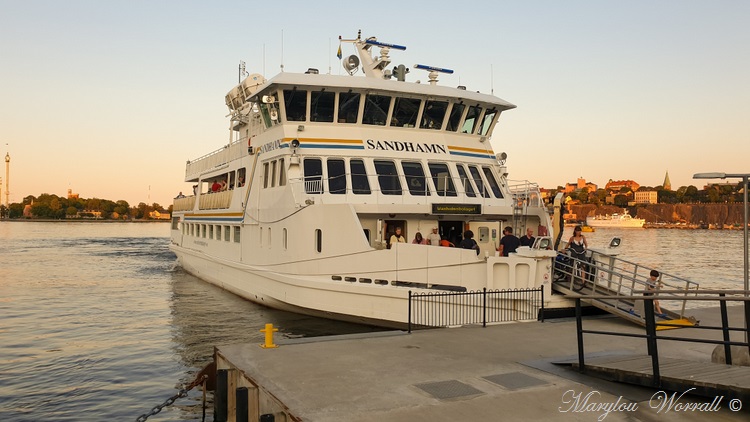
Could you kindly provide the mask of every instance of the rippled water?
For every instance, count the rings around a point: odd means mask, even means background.
[[[179,387],[193,380],[195,373],[212,359],[214,345],[247,342],[263,343],[261,330],[266,322],[280,327],[280,336],[311,336],[369,331],[371,328],[275,311],[246,301],[180,271],[168,247],[168,224],[0,222],[0,389],[0,421],[72,421],[133,420],[176,393]],[[740,288],[742,284],[742,232],[733,231],[630,230],[602,229],[587,235],[592,246],[604,246],[614,234],[623,237],[621,257],[699,282],[704,287]],[[201,393],[197,390],[149,419],[155,421],[200,421],[202,416]],[[207,410],[207,420],[211,420],[211,409]]]
[[[267,322],[279,326],[281,336],[311,336],[368,331],[372,328],[291,314],[258,306],[201,281],[175,268],[175,256],[167,249],[169,225],[158,223],[58,223],[0,222],[0,368],[0,421],[74,421],[133,420],[176,393],[180,386],[192,381],[196,372],[212,359],[213,347],[220,344],[264,341],[259,331]],[[148,420],[156,421],[199,421],[202,415],[202,396],[198,389]]]

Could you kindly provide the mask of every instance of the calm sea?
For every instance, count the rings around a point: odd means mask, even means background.
[[[178,388],[194,379],[194,374],[212,359],[213,345],[247,342],[263,343],[263,334],[259,332],[266,322],[280,327],[280,335],[288,337],[313,336],[371,331],[368,327],[313,318],[268,309],[243,300],[199,280],[175,268],[175,257],[168,249],[168,224],[0,222],[0,415],[0,421],[74,421],[133,420],[176,393]],[[621,257],[702,283],[702,287],[738,288],[742,286],[742,231],[692,231],[686,230],[602,229],[587,235],[592,246],[604,246],[614,234],[623,238]],[[202,414],[199,389],[149,419],[153,421],[200,421]],[[207,421],[213,412],[207,409]]]

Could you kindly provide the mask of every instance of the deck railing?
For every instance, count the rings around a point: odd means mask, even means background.
[[[532,289],[490,290],[485,288],[481,291],[459,292],[435,292],[415,293],[409,290],[408,323],[408,330],[410,333],[413,327],[442,327],[481,324],[484,328],[489,323],[536,320],[542,318],[544,313],[544,294],[543,287]]]

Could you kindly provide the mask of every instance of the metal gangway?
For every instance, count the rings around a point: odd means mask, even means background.
[[[643,300],[632,299],[633,296],[642,296],[651,292],[658,292],[662,314],[657,314],[657,322],[669,322],[671,326],[664,326],[659,328],[675,328],[680,325],[694,326],[699,323],[694,317],[686,315],[686,298],[697,295],[699,287],[698,283],[658,270],[660,274],[656,289],[649,291],[649,285],[651,268],[618,258],[614,255],[605,251],[589,249],[585,258],[579,259],[559,251],[553,270],[552,290],[570,296],[583,296],[581,301],[642,326],[646,325]]]

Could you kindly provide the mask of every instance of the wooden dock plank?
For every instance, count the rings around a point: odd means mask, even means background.
[[[676,390],[686,391],[694,387],[698,394],[709,395],[721,395],[725,394],[742,399],[750,399],[750,367],[744,367],[706,362],[700,362],[674,358],[659,358],[659,368],[662,384]],[[640,385],[653,386],[652,360],[650,356],[610,356],[612,357],[589,359],[585,363],[587,373],[603,375],[607,377]]]

